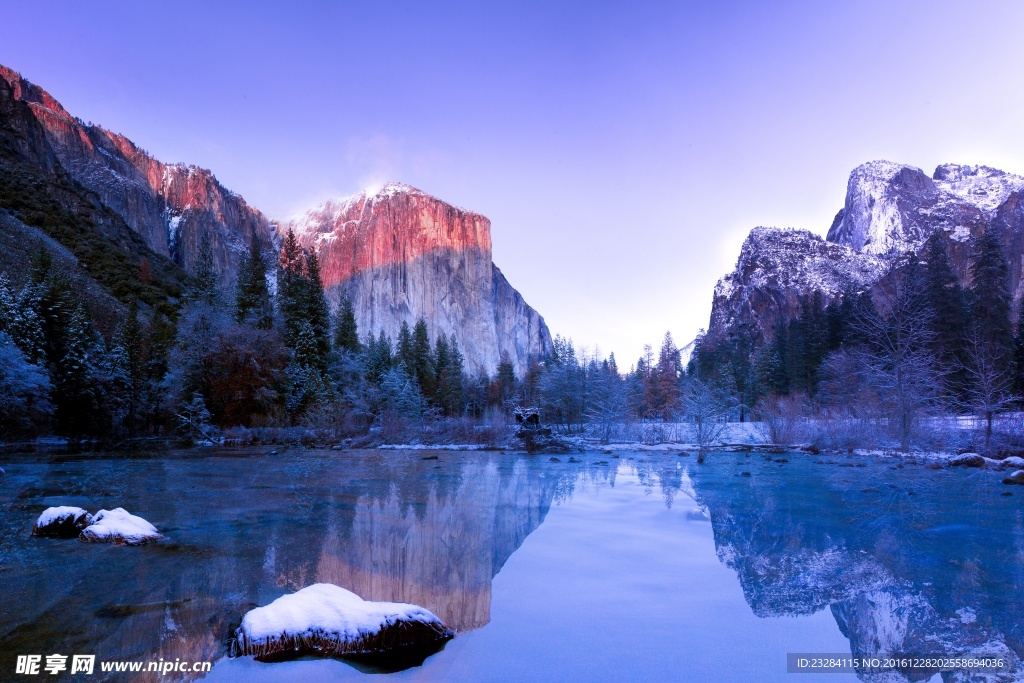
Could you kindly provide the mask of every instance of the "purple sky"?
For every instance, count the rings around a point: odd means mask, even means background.
[[[743,237],[755,225],[806,227],[823,235],[842,202],[850,169],[879,157],[931,170],[942,162],[980,163],[1024,173],[1022,2],[617,2],[477,2],[279,3],[17,2],[5,7],[0,61],[47,89],[74,114],[126,135],[161,159],[211,167],[223,183],[275,218],[385,180],[400,180],[491,218],[495,261],[554,331],[615,354],[626,368],[669,328],[682,345],[707,323],[714,282],[734,265]]]

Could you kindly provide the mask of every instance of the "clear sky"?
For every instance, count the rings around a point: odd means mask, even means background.
[[[555,332],[615,354],[625,368],[669,329],[682,345],[707,324],[714,282],[733,267],[744,236],[755,225],[803,227],[824,234],[843,201],[848,173],[861,162],[881,158],[913,164],[930,172],[942,162],[980,163],[1024,173],[1023,3],[971,1],[791,2],[486,2],[135,2],[5,2],[0,61],[47,89],[74,114],[125,134],[160,159],[210,167],[223,183],[275,218],[386,180],[403,181],[491,218],[495,262]]]

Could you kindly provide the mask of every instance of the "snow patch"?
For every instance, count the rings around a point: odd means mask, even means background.
[[[976,612],[969,607],[964,607],[956,610],[956,614],[959,616],[961,623],[966,624],[974,623],[977,619]]]

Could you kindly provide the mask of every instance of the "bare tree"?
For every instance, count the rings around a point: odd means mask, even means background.
[[[906,268],[889,283],[890,289],[879,301],[881,311],[862,311],[853,322],[853,327],[867,343],[855,354],[865,381],[878,395],[881,404],[889,418],[889,425],[898,438],[902,450],[908,451],[912,434],[920,417],[939,405],[943,375],[931,349],[933,338],[930,313],[918,293],[912,268]]]
[[[692,378],[683,391],[681,403],[685,419],[691,424],[695,442],[698,447],[698,462],[702,463],[709,447],[718,442],[727,425],[726,419],[733,404],[725,393],[697,378]]]
[[[1012,393],[1013,379],[1007,368],[1007,363],[993,351],[992,347],[984,342],[977,330],[973,330],[965,338],[966,361],[961,364],[968,378],[967,391],[967,407],[985,420],[985,452],[989,451],[993,428],[993,417],[997,413],[1008,409],[1020,399]]]
[[[801,437],[804,417],[810,410],[805,396],[796,394],[785,396],[769,396],[762,399],[755,408],[755,415],[759,421],[758,430],[761,437],[768,443],[779,445],[788,445],[792,444]]]

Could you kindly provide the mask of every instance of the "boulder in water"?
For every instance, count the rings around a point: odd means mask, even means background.
[[[93,523],[93,517],[84,509],[71,506],[48,507],[39,517],[32,528],[32,535],[39,536],[62,538],[75,538],[86,528]]]
[[[984,457],[976,453],[964,453],[954,457],[949,460],[949,465],[955,467],[961,467],[980,468],[985,466],[985,461]]]
[[[254,656],[258,661],[275,661],[309,655],[328,657],[385,658],[402,659],[421,654],[424,658],[439,649],[456,634],[431,612],[419,606],[403,603],[365,601],[356,594],[332,584],[318,583],[277,599],[268,605],[251,610],[244,617],[235,634],[233,654]]]
[[[1008,477],[1003,479],[1002,482],[1004,484],[1011,484],[1024,485],[1024,470],[1018,470],[1012,474]]]
[[[139,545],[160,540],[164,538],[151,523],[140,517],[132,515],[122,508],[116,508],[112,510],[100,510],[93,519],[93,523],[82,531],[79,537],[81,541],[100,543],[113,543],[119,545]]]

